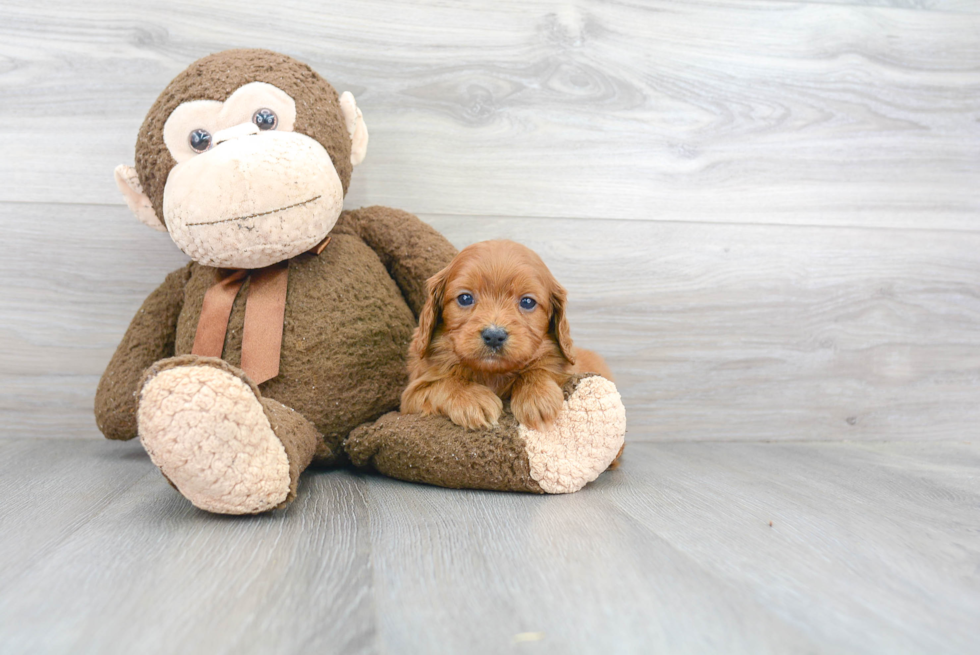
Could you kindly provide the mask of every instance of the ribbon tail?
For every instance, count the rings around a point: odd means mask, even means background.
[[[205,295],[192,349],[194,355],[220,358],[223,353],[224,343],[230,316],[235,299],[243,284],[248,271],[242,269],[228,273],[208,289]]]
[[[289,260],[252,272],[246,304],[242,348],[241,368],[256,385],[278,376],[279,372],[289,265]]]

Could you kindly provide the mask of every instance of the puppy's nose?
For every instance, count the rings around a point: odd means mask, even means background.
[[[490,326],[481,331],[481,336],[485,344],[490,348],[496,350],[502,347],[508,337],[508,333],[504,328],[497,326]]]

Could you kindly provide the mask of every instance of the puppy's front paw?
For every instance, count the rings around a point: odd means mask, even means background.
[[[562,408],[564,398],[561,388],[551,379],[540,379],[534,383],[522,385],[514,392],[511,403],[512,412],[519,423],[531,429],[540,430],[545,428],[553,422]]]
[[[496,424],[503,409],[503,404],[499,397],[488,388],[476,385],[472,385],[458,391],[440,411],[445,414],[456,424],[471,430],[489,427]]]

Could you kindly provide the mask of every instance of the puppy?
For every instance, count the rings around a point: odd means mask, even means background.
[[[496,423],[503,409],[503,400],[510,399],[511,409],[519,423],[538,430],[553,422],[563,404],[562,386],[572,373],[594,372],[612,380],[612,375],[602,358],[590,351],[573,348],[565,315],[566,293],[537,254],[523,245],[505,240],[479,242],[462,250],[448,266],[427,281],[427,298],[409,351],[409,384],[401,396],[401,412],[446,415],[454,422],[472,430]]]

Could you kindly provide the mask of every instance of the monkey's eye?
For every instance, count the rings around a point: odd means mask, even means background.
[[[537,303],[533,298],[527,296],[520,298],[519,304],[522,309],[527,310],[532,310],[536,307]]]
[[[457,298],[457,303],[463,307],[467,307],[473,305],[474,299],[472,295],[468,293],[461,293]]]
[[[191,148],[196,152],[201,153],[210,149],[212,142],[212,138],[210,133],[203,129],[196,129],[191,132],[188,139]]]
[[[273,130],[277,127],[278,119],[275,113],[271,109],[263,108],[256,111],[253,116],[253,123],[262,131]]]

